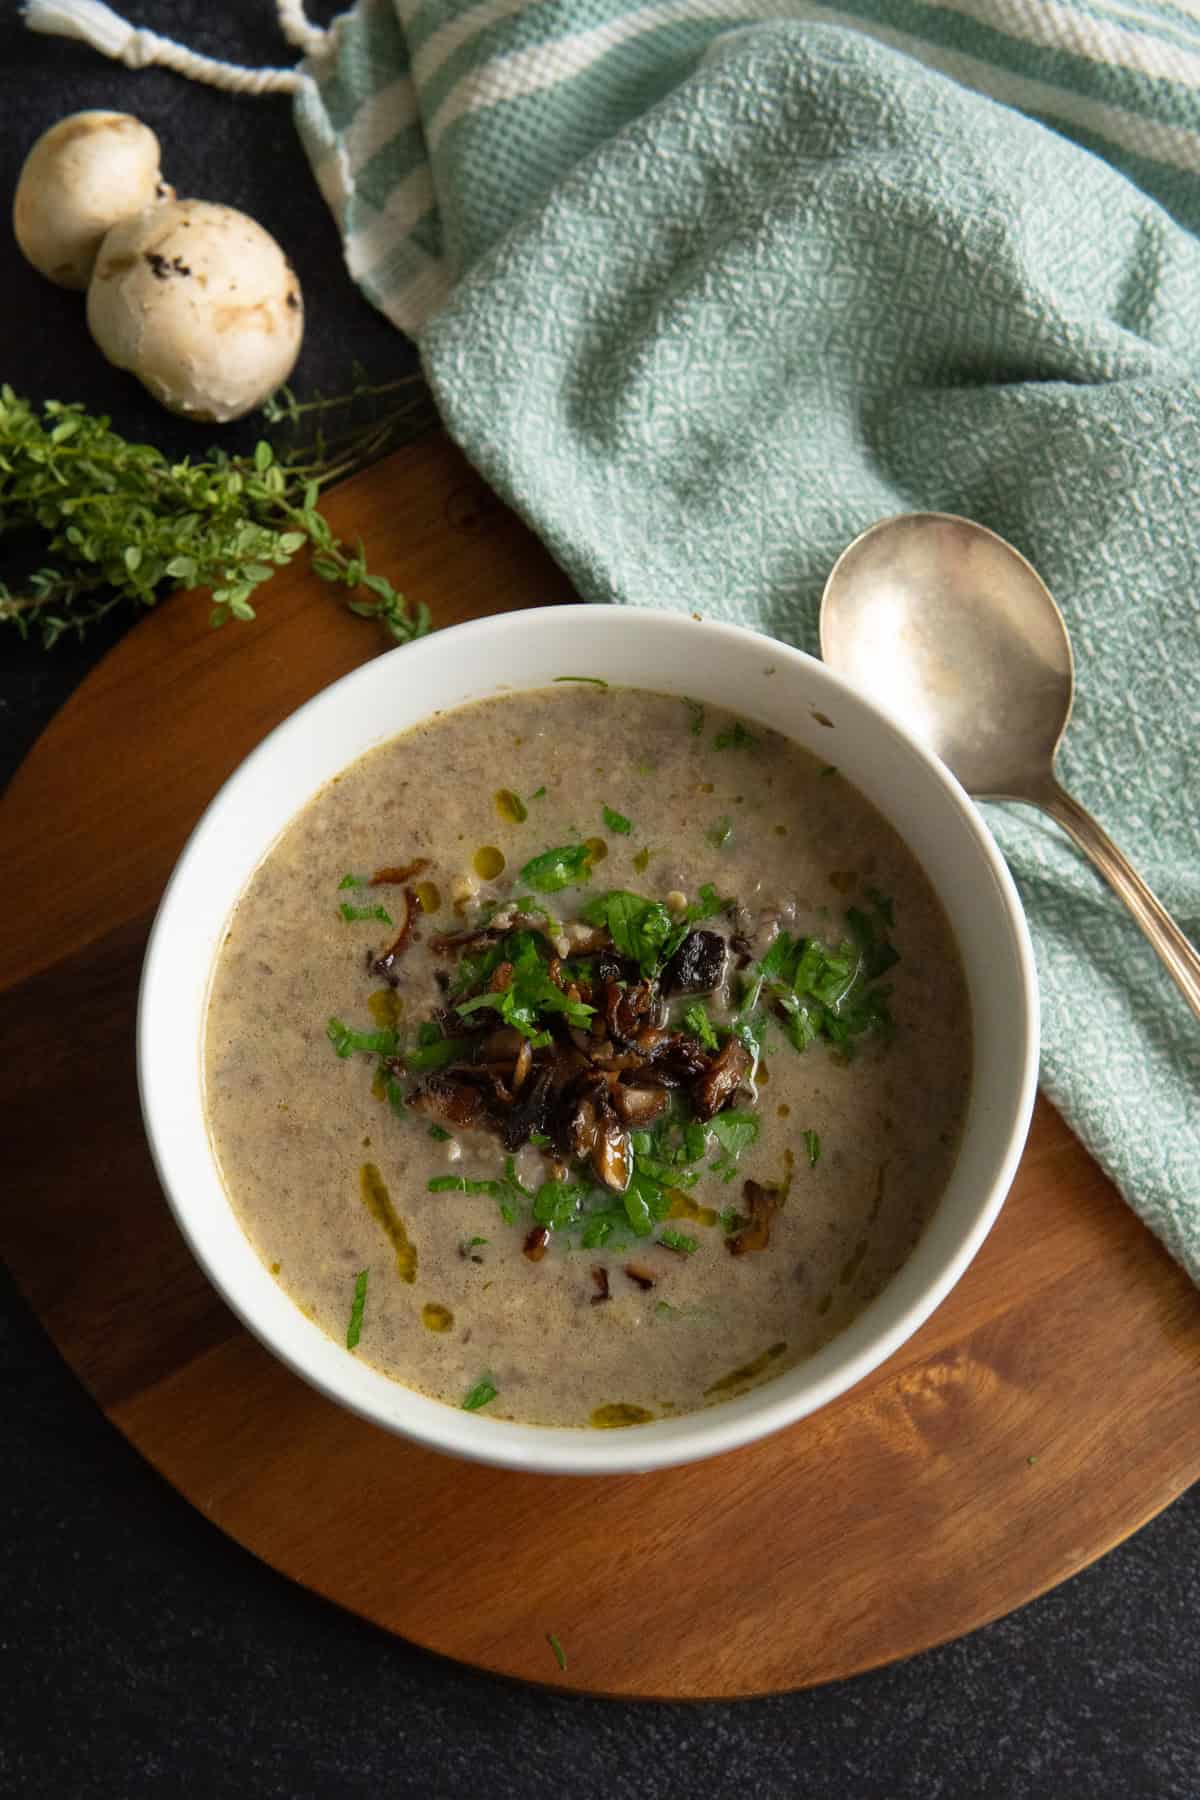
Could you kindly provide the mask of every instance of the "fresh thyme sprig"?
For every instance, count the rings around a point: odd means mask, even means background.
[[[324,486],[362,468],[437,423],[437,414],[420,375],[406,375],[384,383],[373,383],[361,365],[354,364],[350,389],[329,397],[318,390],[302,400],[286,384],[265,402],[261,410],[266,423],[287,429],[273,440],[280,461],[299,472],[318,474]]]
[[[169,592],[199,587],[211,589],[210,623],[254,619],[256,590],[307,548],[315,574],[339,590],[351,612],[378,620],[397,641],[406,642],[428,630],[428,608],[410,605],[385,576],[369,570],[361,541],[350,547],[335,536],[317,505],[322,488],[376,459],[408,430],[418,409],[412,401],[362,425],[350,422],[354,401],[387,398],[414,384],[411,379],[372,387],[359,380],[348,396],[299,402],[286,388],[263,408],[268,421],[290,425],[296,434],[315,422],[314,436],[279,449],[262,439],[248,455],[214,449],[202,458],[171,461],[153,445],[132,443],[112,430],[108,417],[91,415],[80,405],[47,400],[39,412],[6,384],[0,387],[0,535],[40,533],[46,562],[30,572],[17,593],[0,581],[0,616],[26,637],[35,628],[47,649],[66,633],[80,635],[121,605],[152,606]],[[340,431],[327,429],[333,413],[344,420]]]

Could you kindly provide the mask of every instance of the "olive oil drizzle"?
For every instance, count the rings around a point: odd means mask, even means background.
[[[360,1170],[360,1191],[363,1204],[385,1233],[395,1249],[397,1270],[401,1280],[409,1284],[415,1283],[417,1264],[417,1250],[410,1240],[403,1222],[395,1211],[386,1185],[377,1166],[372,1163],[364,1163]]]
[[[751,1362],[736,1368],[704,1390],[706,1396],[721,1394],[754,1381],[766,1371],[772,1363],[785,1353],[787,1346],[784,1341],[771,1346]]]
[[[671,1206],[667,1217],[672,1218],[685,1218],[700,1226],[711,1227],[718,1223],[719,1215],[715,1209],[701,1205],[680,1188],[673,1188],[669,1190],[671,1197]]]
[[[655,1415],[649,1410],[631,1403],[614,1402],[599,1406],[591,1413],[590,1420],[592,1427],[599,1429],[611,1429],[646,1423],[652,1421]]]

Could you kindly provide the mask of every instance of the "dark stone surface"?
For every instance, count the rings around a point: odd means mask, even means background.
[[[0,1461],[0,1795],[81,1797],[426,1795],[634,1797],[705,1795],[912,1797],[1147,1796],[1193,1800],[1200,1792],[1200,1491],[1194,1490],[1131,1541],[1063,1588],[963,1641],[841,1686],[757,1702],[671,1706],[571,1700],[481,1677],[391,1640],[280,1579],[214,1530],[130,1451],[79,1388],[8,1279],[0,1275],[0,1376],[5,1426]],[[308,303],[308,331],[296,387],[337,391],[356,358],[379,380],[412,367],[412,349],[357,296],[293,135],[287,100],[235,101],[154,70],[131,76],[84,49],[26,35],[11,4],[0,14],[0,194],[9,194],[28,144],[59,115],[90,105],[136,111],[158,131],[176,188],[244,207],[280,237],[298,267]],[[4,231],[0,257],[5,378],[32,397],[78,399],[112,414],[119,428],[178,452],[197,444],[196,428],[172,421],[97,357],[83,325],[81,299],[46,286],[21,261]],[[45,722],[125,623],[79,649],[63,644],[52,654],[0,638],[0,779],[9,773]],[[285,62],[268,5],[217,8],[198,0],[142,0],[136,18],[197,48],[249,63]],[[220,440],[243,443],[248,427],[233,427]]]

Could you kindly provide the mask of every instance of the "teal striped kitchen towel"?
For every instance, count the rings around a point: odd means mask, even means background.
[[[1197,6],[1157,0],[848,0],[838,7],[809,0],[660,0],[634,7],[605,0],[361,0],[340,19],[308,66],[315,79],[297,95],[297,121],[323,191],[342,228],[350,272],[369,297],[404,331],[416,335],[475,261],[575,168],[698,74],[717,45],[724,54],[733,35],[783,23],[838,30],[887,48],[1051,127],[1120,169],[1191,230],[1200,228],[1200,25]],[[775,102],[766,90],[743,98],[767,114]]]
[[[373,301],[418,343],[446,425],[488,480],[536,529],[588,599],[700,610],[812,649],[823,580],[843,545],[879,516],[916,507],[967,513],[1013,540],[1045,575],[1068,619],[1078,659],[1078,705],[1060,764],[1065,785],[1105,822],[1194,938],[1200,921],[1200,22],[1187,8],[1148,0],[867,0],[770,6],[746,0],[535,0],[362,0],[311,58],[296,116],[321,185],[342,226],[350,271]],[[1137,931],[1059,831],[1025,808],[990,806],[987,816],[1016,874],[1030,917],[1044,994],[1043,1086],[1166,1247],[1200,1280],[1200,1031]]]

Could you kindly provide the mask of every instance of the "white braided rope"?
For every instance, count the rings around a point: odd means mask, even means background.
[[[231,93],[255,95],[297,91],[311,78],[301,69],[250,69],[196,53],[148,29],[135,28],[99,0],[27,0],[24,10],[26,24],[33,31],[76,39],[132,69],[154,66],[166,67],[187,78]],[[308,24],[301,0],[277,0],[277,11],[283,33],[309,55],[321,47],[327,34]]]
[[[313,25],[307,18],[302,0],[276,0],[277,19],[283,35],[307,57],[317,55],[327,44],[330,33],[324,29]]]

